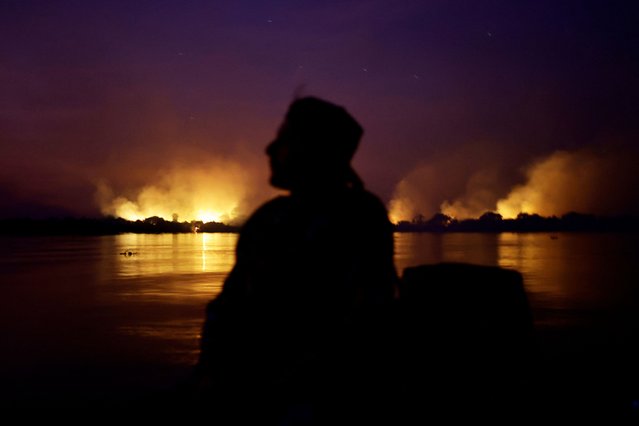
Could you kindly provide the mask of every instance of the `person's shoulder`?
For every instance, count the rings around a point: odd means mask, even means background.
[[[283,217],[290,208],[291,201],[289,196],[283,196],[283,195],[274,198],[264,203],[253,212],[245,224],[245,227],[263,223],[277,221],[279,217]]]
[[[354,215],[358,223],[360,223],[365,226],[370,226],[373,224],[386,224],[390,225],[390,222],[388,218],[388,213],[385,205],[378,196],[366,190],[354,190],[350,197],[350,215]]]
[[[254,214],[262,214],[266,212],[276,211],[288,207],[291,201],[291,197],[287,195],[281,195],[267,201],[257,208]]]
[[[353,195],[352,197],[360,208],[373,211],[386,213],[386,208],[383,202],[378,196],[367,190],[363,189],[364,190],[359,190],[353,191]]]

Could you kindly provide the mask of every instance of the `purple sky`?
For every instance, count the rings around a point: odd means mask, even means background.
[[[530,183],[535,165],[577,169],[562,171],[561,191],[552,196],[568,200],[561,208],[606,213],[639,213],[635,193],[639,107],[639,6],[630,1],[375,1],[49,1],[1,0],[0,11],[0,216],[100,215],[96,189],[107,184],[111,195],[134,200],[142,188],[159,183],[169,170],[216,167],[225,161],[242,164],[261,189],[267,171],[263,148],[273,136],[288,104],[298,90],[344,105],[362,124],[366,132],[354,164],[369,188],[387,202],[408,194],[415,199],[413,210],[431,215],[443,202],[473,204],[488,209],[518,186]],[[242,207],[251,210],[261,199],[248,191]],[[559,150],[565,151],[569,159],[552,157]],[[225,180],[212,178],[213,186]]]

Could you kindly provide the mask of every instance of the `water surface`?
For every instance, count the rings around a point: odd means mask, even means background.
[[[224,278],[233,265],[237,234],[124,234],[115,236],[85,237],[14,237],[1,239],[0,250],[0,335],[4,350],[0,366],[5,401],[45,400],[55,393],[60,399],[79,401],[132,396],[171,385],[186,375],[197,359],[199,334],[205,305],[220,291]],[[543,353],[559,370],[577,354],[587,351],[618,352],[621,360],[634,355],[638,331],[638,246],[634,235],[617,234],[541,233],[515,234],[403,234],[395,234],[396,266],[400,274],[405,267],[438,262],[465,262],[516,269],[522,273],[542,345]]]

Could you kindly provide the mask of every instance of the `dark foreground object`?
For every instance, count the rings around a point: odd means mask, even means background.
[[[420,424],[443,417],[449,420],[479,421],[485,420],[516,424],[535,422],[566,421],[570,424],[598,421],[608,424],[639,424],[638,376],[636,368],[637,341],[630,341],[623,347],[596,345],[586,346],[582,354],[574,342],[554,342],[551,347],[569,347],[568,353],[548,353],[543,334],[533,328],[533,320],[520,273],[502,268],[450,263],[406,268],[401,283],[401,299],[397,314],[400,339],[398,356],[400,368],[398,410],[401,424]],[[557,338],[569,340],[575,336],[565,335]]]
[[[357,386],[356,391],[346,390],[339,379],[319,393],[329,396],[323,401],[309,401],[293,393],[283,400],[272,392],[247,390],[238,398],[228,398],[227,388],[203,392],[200,384],[193,378],[169,391],[160,392],[141,398],[120,391],[114,399],[102,400],[99,395],[77,401],[60,400],[52,393],[48,402],[25,400],[5,408],[29,409],[34,407],[93,408],[96,412],[137,413],[147,419],[162,419],[166,414],[202,417],[215,424],[305,425],[316,424],[380,424],[405,425],[428,424],[476,424],[485,419],[493,423],[521,424],[564,421],[568,424],[639,424],[638,350],[636,341],[624,338],[625,346],[601,345],[579,345],[578,340],[590,340],[595,333],[589,328],[583,330],[585,337],[573,332],[553,335],[535,330],[521,276],[517,271],[465,264],[435,264],[405,269],[401,284],[401,294],[393,316],[393,339],[387,364],[368,370],[367,383],[379,382],[390,391],[381,396],[365,393],[366,385]],[[66,380],[60,376],[53,383]]]
[[[527,411],[527,393],[530,388],[537,348],[532,319],[521,275],[517,272],[500,268],[464,264],[444,263],[406,268],[401,282],[398,318],[400,334],[400,382],[403,395],[400,401],[401,410],[407,422],[433,420],[444,415],[447,419],[492,418],[524,417]]]
[[[367,375],[357,384],[338,378],[328,383],[330,388],[317,390],[317,398],[308,399],[303,392],[284,395],[264,389],[247,389],[229,396],[228,389],[217,389],[214,385],[203,391],[196,379],[173,390],[124,406],[145,415],[161,416],[168,412],[204,416],[216,424],[310,425],[365,424],[409,425],[430,424],[478,424],[486,420],[493,424],[565,423],[638,424],[637,373],[632,367],[636,361],[637,345],[631,341],[626,348],[586,346],[587,351],[580,351],[580,346],[570,340],[575,335],[565,334],[551,338],[567,341],[562,345],[570,350],[565,353],[549,353],[547,337],[535,329],[521,274],[513,270],[466,264],[443,263],[406,268],[400,284],[400,299],[394,307],[390,351],[384,351],[387,362],[377,366],[367,366]],[[561,342],[553,342],[551,348],[562,347]]]
[[[327,399],[299,400],[290,394],[290,405],[274,414],[269,408],[282,406],[282,400],[270,401],[273,395],[267,392],[247,399],[248,407],[242,407],[243,400],[225,401],[224,391],[189,396],[199,407],[206,406],[208,401],[224,401],[218,414],[221,422],[248,421],[275,424],[421,424],[446,419],[446,423],[456,420],[524,420],[534,415],[534,378],[536,374],[537,345],[533,322],[521,275],[517,271],[465,264],[436,264],[405,269],[400,287],[400,295],[390,319],[392,325],[382,363],[367,367],[365,376],[356,385],[346,379],[350,372],[328,384],[333,388],[320,390],[316,395],[325,395]]]

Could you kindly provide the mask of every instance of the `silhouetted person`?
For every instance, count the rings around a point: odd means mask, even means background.
[[[385,207],[378,198],[366,190],[350,164],[364,130],[345,109],[317,98],[306,97],[292,103],[274,141],[266,149],[271,165],[271,185],[289,191],[290,195],[277,197],[260,207],[244,225],[238,240],[236,264],[226,280],[221,294],[208,305],[202,340],[198,372],[209,387],[212,410],[221,407],[225,416],[257,419],[263,424],[270,421],[283,424],[330,423],[376,415],[386,401],[385,392],[389,392],[389,311],[393,302],[397,277],[393,262],[393,235]]]

